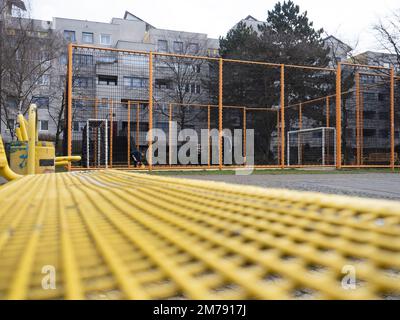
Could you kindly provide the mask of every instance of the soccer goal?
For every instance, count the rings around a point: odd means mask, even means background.
[[[287,134],[287,162],[288,166],[318,165],[325,166],[336,166],[336,129],[328,127],[319,127],[321,128],[316,128],[293,131],[289,131]]]
[[[86,165],[88,169],[91,164],[96,167],[100,167],[104,166],[106,169],[108,166],[108,119],[88,119],[86,126]]]

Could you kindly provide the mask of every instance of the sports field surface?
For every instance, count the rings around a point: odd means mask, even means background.
[[[183,178],[216,181],[245,185],[251,185],[270,188],[282,188],[295,190],[312,191],[335,194],[355,196],[370,198],[400,200],[400,172],[392,173],[388,170],[357,170],[339,171],[333,170],[329,171],[313,170],[263,170],[261,171],[256,171],[251,175],[235,175],[235,171],[199,171],[181,172],[183,171],[163,172],[153,172],[153,174],[162,175],[169,175]]]

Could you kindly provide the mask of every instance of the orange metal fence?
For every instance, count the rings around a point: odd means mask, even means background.
[[[68,155],[81,154],[83,159],[77,168],[93,169],[106,167],[144,169],[136,160],[139,155],[145,168],[207,168],[242,167],[250,162],[249,150],[253,153],[252,161],[255,167],[279,168],[313,166],[352,167],[388,167],[393,169],[399,165],[399,129],[400,117],[398,89],[400,82],[393,69],[340,62],[335,68],[288,65],[200,56],[101,48],[70,44],[69,49],[65,150]],[[179,149],[186,140],[178,139],[182,132],[185,139],[197,138],[197,158],[185,161],[180,158],[190,159]],[[240,151],[243,161],[229,160],[224,151],[235,148]],[[233,145],[226,133],[241,130],[240,143]],[[165,161],[160,161],[160,150],[157,143],[165,143]],[[246,135],[252,129],[253,135]],[[159,132],[165,133],[161,138]],[[201,139],[205,132],[205,140]]]

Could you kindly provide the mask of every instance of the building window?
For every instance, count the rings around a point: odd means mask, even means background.
[[[121,59],[122,64],[130,65],[139,67],[144,68],[148,66],[149,59],[148,56],[140,55],[125,55],[119,58]]]
[[[32,103],[36,104],[38,108],[44,109],[49,107],[49,97],[39,96],[34,96],[32,99]]]
[[[379,112],[379,119],[382,120],[388,120],[390,119],[390,115],[389,112]]]
[[[51,76],[43,74],[45,75],[41,75],[36,81],[36,85],[43,86],[49,86],[50,84],[50,77]]]
[[[379,137],[384,139],[389,138],[389,130],[383,129],[381,130],[379,130]]]
[[[48,131],[49,127],[49,125],[48,120],[39,120],[39,131]]]
[[[124,86],[128,88],[146,88],[148,85],[148,79],[144,78],[136,77],[124,77]]]
[[[363,96],[365,101],[376,101],[377,97],[378,96],[374,93],[368,92],[369,93],[364,93]]]
[[[18,104],[17,99],[14,97],[8,96],[10,97],[7,97],[6,103],[7,107],[11,109],[14,108],[14,109],[17,108]]]
[[[80,130],[80,125],[79,121],[73,121],[73,131],[75,132],[79,132]]]
[[[173,46],[174,52],[177,53],[183,53],[183,43],[184,42],[174,41]]]
[[[374,129],[364,129],[363,132],[364,137],[374,137],[376,134],[376,130]]]
[[[93,88],[93,79],[89,77],[75,77],[73,80],[73,85],[74,87],[85,88]]]
[[[374,111],[365,111],[364,113],[364,117],[365,119],[369,119],[370,120],[375,119],[376,112]]]
[[[7,128],[10,130],[14,130],[15,128],[15,120],[13,119],[8,119],[7,122]]]
[[[386,99],[385,100],[386,95],[382,93],[378,93],[378,101],[385,101]]]
[[[73,63],[77,65],[83,66],[84,65],[92,65],[93,63],[93,57],[92,55],[82,54],[74,54],[73,59]]]
[[[363,75],[360,78],[361,82],[367,84],[371,84],[375,83],[375,76]]]
[[[49,33],[44,31],[39,31],[38,30],[37,35],[39,38],[44,38],[48,37]]]
[[[173,82],[171,80],[165,79],[156,79],[155,82],[155,87],[159,89],[172,89],[173,87]]]
[[[75,31],[65,30],[64,31],[64,39],[68,41],[69,42],[76,42],[76,38]]]
[[[94,40],[94,36],[93,33],[87,32],[82,32],[82,42],[88,44],[93,44]]]
[[[168,52],[168,42],[165,40],[158,40],[158,52]]]
[[[98,84],[101,85],[117,86],[118,82],[118,78],[117,76],[99,75],[98,78]]]
[[[63,65],[67,65],[68,61],[68,59],[67,54],[62,54],[60,57],[60,64]]]
[[[100,37],[100,44],[103,45],[110,45],[112,44],[111,35],[107,34],[101,34]]]
[[[198,84],[192,83],[190,84],[186,84],[185,87],[185,91],[186,93],[199,94],[201,93],[201,86]]]
[[[197,54],[199,50],[199,45],[196,43],[189,43],[188,48],[188,53],[193,54]]]
[[[104,55],[98,56],[96,57],[96,61],[99,63],[110,64],[119,62],[118,61],[118,59],[116,55],[114,54],[107,54],[109,55]]]

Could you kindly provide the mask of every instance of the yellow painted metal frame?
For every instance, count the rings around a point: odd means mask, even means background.
[[[112,170],[25,176],[0,188],[0,299],[268,299],[368,299],[395,298],[400,296],[400,206],[398,202],[355,199],[341,196],[237,186],[214,182],[193,181]],[[56,273],[56,289],[48,290],[42,288],[44,266],[53,266]],[[343,270],[350,266],[356,269],[356,290],[342,288]]]

